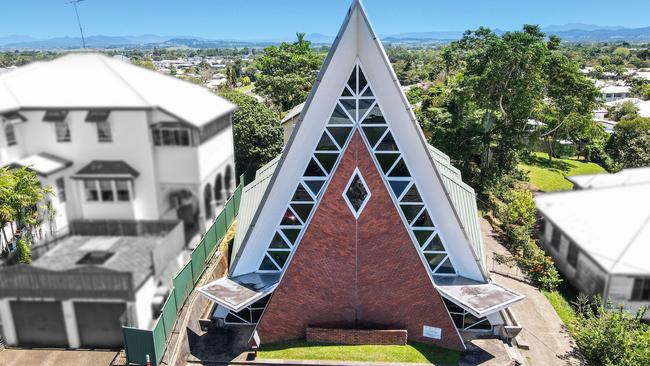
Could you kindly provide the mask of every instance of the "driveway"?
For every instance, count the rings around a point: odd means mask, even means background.
[[[508,276],[501,275],[493,272],[492,253],[508,254],[507,250],[498,241],[498,236],[493,230],[489,222],[481,217],[481,228],[486,250],[488,266],[493,280],[498,283],[527,297],[512,307],[516,316],[523,327],[520,337],[529,345],[530,349],[520,349],[520,353],[530,365],[563,365],[586,365],[575,343],[552,306],[541,291],[524,281]],[[510,272],[515,275],[514,270],[497,266],[499,272]]]
[[[0,366],[78,366],[84,366],[88,365],[99,366],[106,366],[110,365],[117,354],[115,351],[73,350],[53,349],[18,349],[10,348],[0,352]]]

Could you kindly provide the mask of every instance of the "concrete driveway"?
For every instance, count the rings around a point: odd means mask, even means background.
[[[512,307],[513,311],[523,327],[520,337],[529,345],[530,350],[519,349],[520,354],[525,357],[529,365],[551,366],[560,365],[582,365],[586,364],[574,341],[552,306],[541,291],[524,281],[507,276],[504,276],[491,272],[492,279],[497,283],[526,296],[526,298]],[[494,233],[492,227],[485,219],[481,218],[481,228],[487,254],[488,269],[492,270],[492,253],[509,254],[506,248],[498,242],[498,235]],[[513,272],[507,268],[502,268],[499,272]]]
[[[84,366],[88,365],[99,366],[110,366],[117,353],[116,351],[75,350],[47,349],[20,349],[10,348],[0,352],[0,366],[78,366]]]

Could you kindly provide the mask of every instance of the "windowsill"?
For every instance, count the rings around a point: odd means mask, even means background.
[[[84,204],[123,204],[121,205],[133,204],[134,200],[129,200],[131,201],[84,201]]]

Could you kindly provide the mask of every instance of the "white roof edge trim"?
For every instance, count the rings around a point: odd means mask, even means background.
[[[241,303],[239,306],[235,306],[216,297],[208,293],[204,288],[208,286],[212,283],[219,280],[228,277],[226,276],[211,282],[199,288],[197,291],[207,298],[220,305],[234,312],[238,312],[244,309],[257,301],[267,295],[274,291],[278,284],[272,285],[267,289],[258,293],[258,294],[253,297],[245,302]]]

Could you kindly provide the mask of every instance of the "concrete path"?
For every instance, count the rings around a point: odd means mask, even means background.
[[[521,335],[531,349],[519,351],[525,357],[528,364],[544,366],[563,365],[586,365],[575,343],[552,306],[541,291],[525,281],[508,276],[501,275],[493,272],[492,259],[492,253],[509,254],[506,248],[498,242],[498,236],[487,221],[481,218],[481,228],[484,240],[487,257],[488,267],[495,282],[526,296],[524,300],[514,305],[512,309],[523,327]],[[513,269],[497,265],[496,269],[500,272],[515,273]]]
[[[45,349],[22,349],[10,348],[0,352],[0,366],[82,366],[90,365],[97,366],[106,366],[110,365],[117,354],[115,351],[79,350]]]

